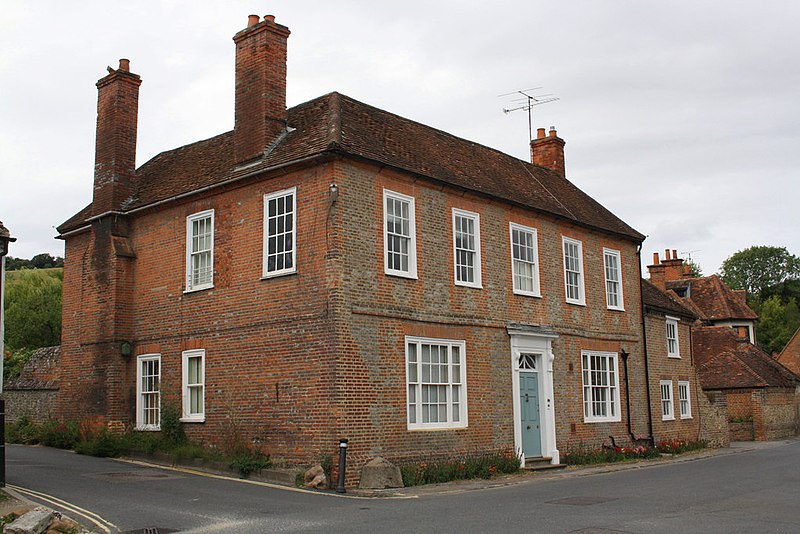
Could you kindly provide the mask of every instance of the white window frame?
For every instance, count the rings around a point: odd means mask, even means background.
[[[678,395],[680,418],[683,419],[691,419],[692,417],[690,382],[688,381],[678,381]]]
[[[293,187],[264,195],[263,216],[263,255],[262,278],[270,278],[297,273],[297,188]],[[291,194],[291,229],[288,231],[285,220],[290,211],[285,210],[283,214],[275,215],[276,223],[275,233],[270,232],[270,222],[269,205],[270,201],[287,197]],[[269,260],[271,256],[285,255],[290,251],[291,266],[287,267],[270,269]],[[277,251],[278,238],[286,236],[291,233],[291,250]],[[270,255],[269,246],[270,237],[276,237],[276,251]],[[283,231],[278,233],[278,221],[283,218]]]
[[[187,216],[186,221],[186,275],[185,292],[190,292],[213,288],[214,268],[214,210],[210,209]],[[209,219],[210,231],[208,238],[210,242],[210,246],[206,249],[199,250],[195,250],[195,244],[194,223],[204,219]],[[194,281],[197,269],[194,264],[194,259],[202,254],[208,254],[208,261],[209,277],[208,281],[196,283]]]
[[[137,356],[136,387],[136,430],[149,431],[160,431],[161,406],[161,354],[144,354]],[[158,373],[147,375],[155,378],[155,389],[150,385],[146,388],[142,386],[144,377],[142,372],[143,364],[157,362]],[[153,418],[148,418],[147,415],[148,410],[156,414],[157,422],[153,423]],[[150,400],[145,404],[145,395],[150,396]],[[145,422],[149,419],[151,422]]]
[[[672,380],[661,380],[660,383],[661,400],[662,416],[662,420],[675,420],[673,387],[672,387]]]
[[[181,421],[186,422],[205,422],[205,377],[206,379],[205,366],[206,353],[205,349],[194,349],[182,351],[182,416]],[[199,370],[200,380],[190,383],[189,380],[189,360],[199,358],[200,362]],[[192,408],[191,395],[192,391],[199,391],[199,396],[201,404],[201,410],[192,412]]]
[[[675,317],[665,316],[666,340],[667,356],[671,358],[681,358],[680,354],[679,333],[679,319]]]
[[[583,406],[584,422],[588,423],[599,422],[621,422],[620,395],[618,361],[618,353],[612,352],[582,350],[581,355],[581,368],[583,399]],[[601,362],[606,362],[604,368]],[[601,363],[596,367],[594,363]]]
[[[384,270],[385,274],[389,275],[417,279],[416,237],[415,218],[415,198],[385,189],[383,191],[383,228]],[[391,234],[397,236],[401,239],[407,240],[408,254],[408,269],[390,267],[390,258],[389,243],[390,231],[388,225],[388,212],[387,205],[390,200],[394,202],[406,203],[408,207],[408,235],[402,234]]]
[[[465,428],[468,424],[466,366],[466,344],[464,340],[439,339],[406,336],[404,340],[406,369],[406,418],[408,430],[419,430]],[[429,385],[428,396],[434,391],[430,386],[434,384],[438,385],[436,392],[444,392],[446,398],[444,402],[446,421],[423,422],[423,394],[425,385]],[[446,347],[447,362],[443,364],[439,363],[435,370],[439,373],[439,381],[433,380],[435,362],[432,362],[428,370],[429,380],[425,381],[425,370],[423,366],[423,345]],[[442,365],[446,367],[447,381],[441,380]],[[454,347],[458,349],[458,363],[453,362]],[[457,387],[458,405],[456,410],[454,396]],[[456,382],[453,378],[455,374],[459,375]],[[455,412],[458,416],[458,422],[454,417]],[[415,347],[414,351],[410,350],[411,345]]]
[[[583,259],[582,242],[562,235],[562,252],[564,268],[565,298],[567,303],[579,305],[585,305],[584,263]],[[567,245],[575,246],[577,249],[577,270],[571,268],[570,262],[568,262]],[[577,283],[576,290],[578,294],[576,298],[570,296],[570,287],[573,287],[569,280],[570,273],[577,273]]]
[[[538,251],[538,234],[537,229],[511,222],[509,226],[511,265],[513,294],[541,297]],[[528,244],[519,243],[515,245],[514,238],[515,231],[521,235],[527,235],[531,236],[531,242],[532,260],[515,257],[515,249],[528,248]],[[518,275],[517,268],[518,264],[525,267],[529,268],[531,272],[531,290],[522,289],[518,283]]]
[[[452,208],[453,251],[454,279],[455,285],[477,288],[482,288],[481,257],[480,214],[463,210],[456,208]],[[459,220],[472,221],[473,231],[472,237],[473,245],[471,249],[464,246],[458,247],[457,233],[459,228]],[[459,251],[472,258],[473,266],[459,264]],[[462,272],[469,272],[471,269],[473,280],[461,280]]]
[[[620,251],[606,248],[603,248],[603,254],[605,289],[607,304],[607,309],[613,310],[624,311],[623,289],[622,282],[622,264]],[[616,266],[609,265],[609,260],[616,261]],[[612,277],[614,273],[614,266],[616,271],[616,278]],[[616,297],[617,303],[612,302],[614,296]],[[611,290],[615,285],[616,291]]]

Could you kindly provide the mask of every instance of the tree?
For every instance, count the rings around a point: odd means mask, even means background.
[[[26,269],[7,273],[5,292],[5,338],[7,349],[12,350],[25,348],[30,349],[60,344],[61,324],[61,297],[63,270],[59,269],[45,270]]]
[[[688,273],[691,277],[703,277],[702,269],[699,263],[695,262],[691,257],[684,260],[684,265],[687,266],[689,270]]]
[[[43,253],[35,256],[31,259],[15,258],[10,256],[6,257],[6,271],[12,271],[24,269],[42,269],[63,267],[64,261],[62,257],[56,256],[55,257],[47,253]]]
[[[770,354],[782,351],[794,333],[800,325],[800,310],[795,299],[790,298],[788,303],[784,305],[779,296],[775,295],[764,301],[759,310],[760,317],[756,327],[756,336],[758,344],[766,352]]]
[[[731,287],[735,289],[744,289],[756,298],[762,299],[762,294],[766,289],[791,280],[800,278],[800,259],[789,253],[785,247],[761,246],[753,246],[735,253],[724,261],[721,268],[721,275],[724,281]]]

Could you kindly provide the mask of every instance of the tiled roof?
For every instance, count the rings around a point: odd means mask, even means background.
[[[757,320],[758,316],[747,304],[744,296],[735,292],[717,275],[713,275],[706,277],[681,279],[666,282],[666,287],[679,292],[688,288],[684,299],[687,304],[699,313],[701,318],[709,321],[732,320]]]
[[[800,377],[781,365],[758,347],[739,337],[735,329],[724,326],[703,326],[692,329],[693,354],[703,389],[758,388],[769,387],[793,387],[800,381]]]
[[[679,301],[681,300],[671,292],[664,292],[648,280],[642,278],[642,298],[646,308],[661,312],[667,314],[677,315],[694,320],[698,315],[691,309]]]
[[[798,328],[777,358],[780,363],[794,372],[800,374],[800,328]]]
[[[616,234],[640,242],[644,237],[556,172],[362,103],[338,93],[331,93],[287,110],[291,132],[259,164],[244,171],[234,169],[233,131],[160,154],[137,169],[136,195],[123,211],[135,209],[256,172],[295,162],[328,152],[348,155],[395,167],[418,175],[521,205],[585,226]],[[87,217],[86,209],[57,228],[62,234],[82,226]]]
[[[33,352],[21,371],[20,375],[15,378],[7,380],[4,384],[5,389],[12,390],[57,390],[60,371],[59,363],[60,359],[60,346],[46,347],[40,348]]]

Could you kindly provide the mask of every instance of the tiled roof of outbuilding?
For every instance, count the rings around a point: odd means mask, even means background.
[[[703,326],[692,329],[693,354],[703,389],[757,388],[770,387],[793,387],[800,381],[799,377],[776,361],[756,346],[745,339],[739,338],[736,330],[726,326]]]
[[[642,278],[642,297],[645,307],[654,310],[667,314],[677,315],[694,320],[698,316],[694,311],[682,303],[677,296],[673,296],[672,292],[664,292],[648,280]]]
[[[331,93],[287,110],[291,132],[258,164],[244,171],[234,169],[233,131],[160,154],[138,168],[135,198],[120,211],[131,210],[228,181],[244,175],[267,170],[329,152],[339,153],[391,166],[431,179],[521,205],[585,226],[620,235],[638,242],[645,238],[561,175],[547,168],[532,164],[495,150],[362,103],[338,93]],[[62,234],[84,225],[88,213],[84,210],[58,227]]]
[[[688,278],[666,282],[666,288],[678,291],[688,288],[685,299],[693,308],[699,312],[701,318],[709,321],[730,320],[757,320],[758,316],[747,304],[744,296],[736,293],[717,275],[713,275],[705,277]]]

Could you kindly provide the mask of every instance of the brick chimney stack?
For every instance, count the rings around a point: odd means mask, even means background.
[[[257,15],[249,15],[247,28],[237,33],[233,39],[236,46],[234,147],[236,163],[246,163],[261,157],[265,152],[287,129],[286,88],[287,58],[287,42],[290,32],[288,28],[276,23],[273,16],[267,14],[261,22]]]
[[[133,192],[137,135],[139,89],[141,82],[140,76],[129,72],[129,59],[120,59],[117,71],[108,66],[109,74],[97,82],[98,95],[95,160],[93,199],[93,215],[99,215],[107,212],[120,210],[124,202],[130,198]]]
[[[648,270],[650,274],[650,281],[660,289],[665,290],[667,281],[671,281],[678,280],[686,276],[686,271],[684,264],[683,259],[678,256],[677,250],[673,250],[665,249],[664,253],[665,255],[663,260],[659,261],[659,252],[653,253],[653,265],[648,266]]]
[[[564,151],[565,141],[557,136],[556,128],[551,126],[548,134],[546,137],[544,128],[537,129],[537,138],[530,141],[531,159],[532,163],[549,168],[559,173],[560,175],[565,176],[565,172]]]

